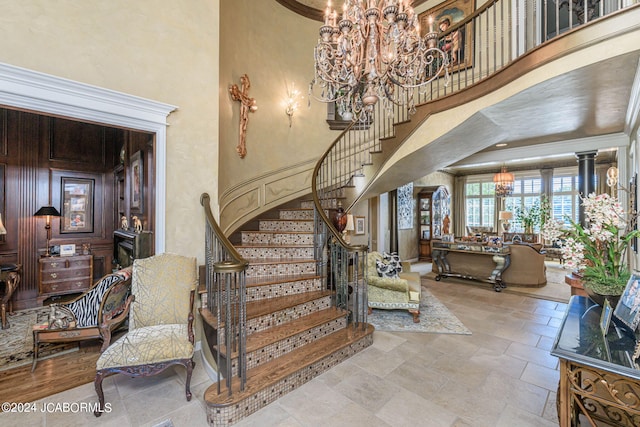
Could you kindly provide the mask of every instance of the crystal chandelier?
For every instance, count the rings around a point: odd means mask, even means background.
[[[495,192],[496,196],[504,198],[513,194],[515,177],[513,173],[507,172],[506,166],[502,166],[501,170],[502,171],[494,175],[493,180],[495,184]]]
[[[394,105],[406,106],[411,114],[415,112],[414,89],[419,88],[426,90],[426,85],[440,76],[448,83],[448,58],[445,52],[437,47],[438,33],[434,30],[433,17],[429,18],[429,29],[425,36],[421,38],[418,18],[408,0],[345,0],[340,21],[336,11],[331,9],[331,0],[329,0],[325,14],[325,22],[319,31],[320,37],[314,51],[315,75],[309,86],[309,95],[319,101],[328,103],[335,102],[341,117],[366,121],[378,100],[382,99],[387,110],[391,111]]]

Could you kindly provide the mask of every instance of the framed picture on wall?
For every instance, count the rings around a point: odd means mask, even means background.
[[[138,151],[132,155],[130,159],[131,192],[130,203],[130,207],[132,212],[140,214],[144,212],[144,193],[143,195],[144,184],[143,155],[142,151]]]
[[[475,8],[475,0],[447,0],[434,7],[425,11],[419,15],[419,19],[422,36],[425,36],[431,25],[435,31],[440,34],[445,32],[472,14]],[[473,28],[470,24],[459,28],[443,37],[440,37],[438,47],[447,54],[451,68],[454,71],[470,67],[472,66]],[[430,25],[430,20],[434,21]]]
[[[355,229],[354,234],[357,235],[361,235],[365,234],[365,217],[363,216],[356,216],[354,217],[355,223]]]
[[[62,199],[60,229],[60,233],[92,233],[94,229],[94,216],[93,212],[94,204],[94,193],[95,183],[93,179],[61,177],[61,189]]]

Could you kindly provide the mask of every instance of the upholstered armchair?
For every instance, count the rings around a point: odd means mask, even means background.
[[[367,257],[368,308],[370,313],[373,308],[380,309],[407,309],[413,316],[413,322],[419,323],[421,288],[420,275],[416,272],[410,272],[410,263],[402,263],[403,271],[399,273],[397,278],[389,277],[381,277],[378,273],[376,260],[385,263],[385,260],[382,254],[374,251],[369,253]]]
[[[109,344],[112,332],[122,324],[126,318],[129,305],[132,299],[130,295],[131,281],[131,267],[106,275],[92,285],[87,291],[70,301],[62,304],[51,304],[48,322],[42,325],[34,325],[33,330],[33,354],[32,373],[35,369],[38,361],[40,343],[63,342],[70,342],[94,339],[99,339],[103,342],[101,351],[105,350]]]
[[[133,261],[132,292],[134,299],[130,306],[129,329],[127,333],[108,347],[97,360],[97,371],[94,383],[99,400],[99,409],[93,413],[99,417],[104,409],[103,379],[111,374],[121,373],[133,377],[155,375],[176,364],[184,365],[187,371],[186,382],[186,400],[191,400],[190,381],[194,365],[193,356],[194,352],[193,313],[197,274],[196,259],[173,254],[167,253]]]

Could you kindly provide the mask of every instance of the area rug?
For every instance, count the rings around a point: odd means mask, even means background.
[[[49,307],[41,307],[39,308],[16,311],[12,314],[8,315],[9,328],[0,330],[0,367],[0,371],[6,370],[32,363],[33,349],[33,341],[32,326],[38,324],[48,321]],[[38,360],[78,350],[78,343],[71,343],[63,347],[58,346],[54,343],[43,343],[40,348]]]
[[[406,310],[391,310],[373,309],[372,313],[368,316],[368,323],[372,324],[377,331],[398,332],[415,332],[430,333],[453,334],[463,334],[470,335],[471,331],[463,325],[461,321],[452,313],[428,290],[423,285],[420,306],[420,323],[413,323],[413,316]]]

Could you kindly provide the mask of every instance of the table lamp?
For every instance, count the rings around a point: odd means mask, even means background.
[[[51,255],[49,242],[51,238],[51,216],[59,217],[61,216],[57,209],[52,206],[42,206],[33,216],[39,217],[42,216],[46,217],[46,222],[45,227],[47,234],[47,241],[46,248],[45,257],[50,257]]]
[[[499,214],[499,218],[501,222],[502,228],[504,232],[508,232],[510,229],[510,224],[509,220],[513,218],[513,213],[510,211],[500,211]]]

